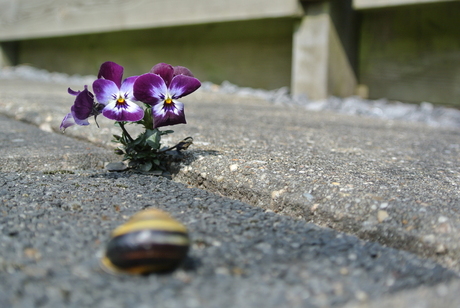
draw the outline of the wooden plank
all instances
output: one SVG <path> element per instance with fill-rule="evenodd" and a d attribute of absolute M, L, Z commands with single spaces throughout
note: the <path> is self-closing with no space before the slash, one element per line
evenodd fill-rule
<path fill-rule="evenodd" d="M 293 51 L 291 87 L 293 95 L 305 94 L 311 99 L 315 100 L 326 98 L 331 95 L 342 96 L 349 96 L 354 94 L 356 86 L 356 78 L 335 28 L 330 15 L 331 7 L 330 3 L 323 2 L 321 3 L 307 5 L 306 14 L 294 34 L 293 43 Z"/>
<path fill-rule="evenodd" d="M 240 20 L 294 16 L 301 16 L 304 11 L 297 0 L 199 0 L 129 0 L 33 0 L 0 0 L 0 41 L 81 34 L 115 31 L 120 30 L 149 28 Z"/>
<path fill-rule="evenodd" d="M 16 42 L 2 42 L 4 43 L 0 43 L 0 68 L 3 67 L 8 66 L 12 66 L 17 64 L 18 52 L 19 44 Z"/>
<path fill-rule="evenodd" d="M 327 70 L 328 68 L 328 78 L 327 82 L 328 91 L 328 95 L 332 95 L 342 97 L 347 97 L 355 94 L 357 83 L 357 79 L 338 35 L 334 26 L 331 21 L 330 25 L 329 36 Z"/>
<path fill-rule="evenodd" d="M 457 15 L 460 10 L 460 1 L 425 5 L 414 7 L 408 6 L 382 10 L 371 10 L 363 12 L 362 17 L 360 52 L 360 82 L 368 86 L 371 99 L 385 98 L 413 102 L 427 101 L 433 103 L 448 104 L 460 106 L 460 43 L 458 39 L 460 35 L 460 20 Z"/>
<path fill-rule="evenodd" d="M 291 80 L 292 31 L 295 21 L 292 17 L 291 18 L 266 19 L 160 28 L 78 35 L 74 36 L 25 40 L 20 42 L 18 52 L 18 62 L 27 64 L 50 71 L 61 72 L 69 74 L 92 75 L 96 74 L 101 63 L 107 61 L 115 61 L 125 67 L 124 76 L 136 75 L 148 71 L 155 63 L 162 62 L 189 67 L 200 80 L 206 80 L 219 84 L 226 80 L 238 85 L 256 88 L 275 89 L 289 85 Z"/>
<path fill-rule="evenodd" d="M 0 68 L 11 65 L 11 64 L 8 58 L 7 57 L 4 47 L 1 44 L 0 46 Z"/>
<path fill-rule="evenodd" d="M 353 0 L 353 6 L 356 10 L 365 9 L 377 8 L 390 7 L 404 5 L 409 5 L 427 3 L 444 2 L 459 1 L 457 0 Z"/>
<path fill-rule="evenodd" d="M 302 20 L 295 32 L 293 40 L 293 49 L 291 90 L 294 95 L 305 94 L 311 99 L 322 99 L 328 96 L 327 82 L 328 74 L 327 62 L 328 60 L 328 34 L 330 25 L 329 16 L 326 14 L 309 14 L 307 9 L 307 14 Z"/>

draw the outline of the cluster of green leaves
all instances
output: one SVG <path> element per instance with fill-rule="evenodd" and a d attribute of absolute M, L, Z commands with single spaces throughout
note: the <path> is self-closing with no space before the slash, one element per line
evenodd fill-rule
<path fill-rule="evenodd" d="M 124 127 L 124 122 L 117 122 L 122 129 L 122 135 L 113 135 L 114 139 L 113 142 L 120 143 L 122 144 L 115 151 L 116 154 L 124 156 L 124 160 L 129 160 L 129 166 L 135 169 L 146 172 L 158 170 L 166 171 L 169 160 L 166 151 L 161 151 L 161 136 L 172 133 L 172 130 L 161 131 L 155 128 L 153 129 L 147 129 L 135 139 L 131 137 Z"/>

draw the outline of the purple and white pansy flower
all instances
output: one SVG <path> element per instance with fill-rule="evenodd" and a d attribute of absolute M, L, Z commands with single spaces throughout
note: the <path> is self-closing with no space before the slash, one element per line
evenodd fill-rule
<path fill-rule="evenodd" d="M 123 121 L 134 122 L 141 120 L 144 115 L 144 111 L 140 106 L 136 104 L 136 100 L 133 94 L 133 87 L 135 80 L 139 77 L 135 76 L 129 77 L 122 81 L 123 72 L 124 68 L 116 63 L 108 61 L 102 64 L 99 71 L 98 78 L 93 84 L 93 88 L 97 101 L 101 104 L 105 106 L 102 110 L 102 114 L 106 117 L 112 120 L 123 122 Z"/>
<path fill-rule="evenodd" d="M 194 77 L 190 70 L 181 66 L 174 67 L 165 63 L 160 63 L 154 66 L 148 73 L 123 79 L 124 67 L 108 60 L 100 66 L 97 78 L 92 84 L 93 94 L 85 84 L 83 91 L 74 91 L 69 88 L 68 93 L 76 97 L 69 113 L 63 119 L 60 127 L 62 131 L 73 125 L 89 125 L 89 117 L 94 116 L 95 120 L 100 113 L 110 120 L 115 120 L 121 130 L 121 135 L 113 135 L 114 141 L 120 144 L 115 153 L 124 156 L 123 160 L 129 160 L 129 168 L 137 169 L 144 172 L 168 170 L 172 150 L 179 152 L 188 148 L 194 138 L 188 137 L 172 147 L 162 148 L 161 135 L 171 134 L 172 130 L 159 131 L 157 127 L 186 123 L 184 111 L 184 104 L 178 100 L 197 90 L 201 85 L 200 81 Z M 146 130 L 133 139 L 125 126 L 126 122 L 134 122 L 144 127 Z"/>
<path fill-rule="evenodd" d="M 135 80 L 133 89 L 134 97 L 138 100 L 152 106 L 152 114 L 154 122 L 154 128 L 171 125 L 186 123 L 183 104 L 177 100 L 187 95 L 198 89 L 201 85 L 200 81 L 194 77 L 192 73 L 187 68 L 179 66 L 174 67 L 165 63 L 159 63 L 153 67 L 149 73 L 141 75 Z"/>
<path fill-rule="evenodd" d="M 88 90 L 86 85 L 83 91 L 74 91 L 69 88 L 68 93 L 76 96 L 74 104 L 71 108 L 71 112 L 66 115 L 61 123 L 60 128 L 63 132 L 67 128 L 75 124 L 80 125 L 89 125 L 88 118 L 91 116 L 96 116 L 100 114 L 102 109 L 104 105 L 99 104 L 94 101 L 94 95 Z"/>

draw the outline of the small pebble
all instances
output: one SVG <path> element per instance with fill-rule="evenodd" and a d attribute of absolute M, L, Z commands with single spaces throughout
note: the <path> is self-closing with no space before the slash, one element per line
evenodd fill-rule
<path fill-rule="evenodd" d="M 383 210 L 379 210 L 377 214 L 377 218 L 379 222 L 380 223 L 384 221 L 389 218 L 389 216 L 388 212 Z"/>
<path fill-rule="evenodd" d="M 439 216 L 438 218 L 438 222 L 440 223 L 444 223 L 448 221 L 448 218 L 444 216 Z"/>
<path fill-rule="evenodd" d="M 128 168 L 127 165 L 122 162 L 109 162 L 105 167 L 108 171 L 112 172 L 123 171 L 127 169 Z"/>

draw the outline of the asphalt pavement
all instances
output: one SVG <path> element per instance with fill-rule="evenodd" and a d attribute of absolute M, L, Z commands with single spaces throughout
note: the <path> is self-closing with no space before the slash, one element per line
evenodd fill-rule
<path fill-rule="evenodd" d="M 200 91 L 184 99 L 188 124 L 172 127 L 176 132 L 163 141 L 171 144 L 191 135 L 195 140 L 182 163 L 177 164 L 171 179 L 130 172 L 108 172 L 103 166 L 120 158 L 112 153 L 111 134 L 119 132 L 112 122 L 98 118 L 99 128 L 93 123 L 87 127 L 71 127 L 63 134 L 58 131 L 60 122 L 71 106 L 73 97 L 67 94 L 67 85 L 21 80 L 0 80 L 0 203 L 0 286 L 0 307 L 369 307 L 459 307 L 459 238 L 460 132 L 455 129 L 430 127 L 420 124 L 308 111 L 296 106 L 277 105 L 254 97 Z M 189 228 L 192 244 L 189 257 L 180 269 L 171 274 L 142 277 L 108 275 L 100 269 L 98 261 L 112 230 L 145 207 L 157 207 L 165 210 Z M 133 126 L 127 126 L 133 135 L 137 132 Z"/>

